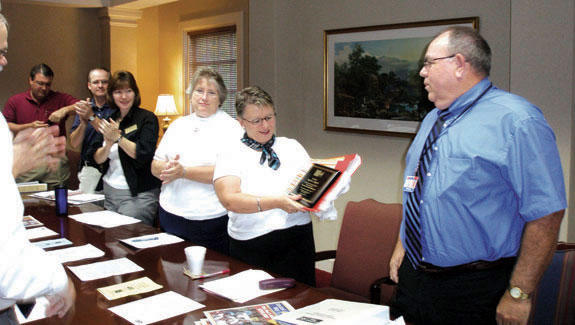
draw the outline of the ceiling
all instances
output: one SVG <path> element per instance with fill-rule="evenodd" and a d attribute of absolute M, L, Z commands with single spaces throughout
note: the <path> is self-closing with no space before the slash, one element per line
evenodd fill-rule
<path fill-rule="evenodd" d="M 83 8 L 111 7 L 129 9 L 143 9 L 177 1 L 179 0 L 0 0 L 3 2 L 12 2 L 36 4 L 41 4 L 70 7 Z"/>

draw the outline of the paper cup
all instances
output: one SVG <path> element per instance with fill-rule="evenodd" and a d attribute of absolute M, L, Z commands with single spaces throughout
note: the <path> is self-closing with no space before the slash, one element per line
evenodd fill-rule
<path fill-rule="evenodd" d="M 188 268 L 192 275 L 201 275 L 206 251 L 206 248 L 201 246 L 192 246 L 185 248 L 185 252 L 187 261 Z"/>

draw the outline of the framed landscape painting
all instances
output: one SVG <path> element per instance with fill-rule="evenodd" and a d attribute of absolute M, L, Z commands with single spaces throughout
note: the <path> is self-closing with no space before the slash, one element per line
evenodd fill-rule
<path fill-rule="evenodd" d="M 435 35 L 449 26 L 460 25 L 478 28 L 479 17 L 398 24 L 330 30 L 324 31 L 324 130 L 403 136 L 414 136 L 423 117 L 435 106 L 428 99 L 419 73 L 427 45 Z"/>

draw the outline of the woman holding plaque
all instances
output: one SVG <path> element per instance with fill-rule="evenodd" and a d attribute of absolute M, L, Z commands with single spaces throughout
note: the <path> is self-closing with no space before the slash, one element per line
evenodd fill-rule
<path fill-rule="evenodd" d="M 151 174 L 150 165 L 153 158 L 157 142 L 159 129 L 157 117 L 151 112 L 139 107 L 141 101 L 138 87 L 132 74 L 127 71 L 117 71 L 110 80 L 107 92 L 109 105 L 116 110 L 109 120 L 102 120 L 99 124 L 98 132 L 88 150 L 88 156 L 92 162 L 99 166 L 102 171 L 104 186 L 103 190 L 105 197 L 104 207 L 109 210 L 139 219 L 146 224 L 153 225 L 157 213 L 160 182 Z"/>
<path fill-rule="evenodd" d="M 236 97 L 236 110 L 238 120 L 245 130 L 243 138 L 228 151 L 218 156 L 214 173 L 214 185 L 219 199 L 229 212 L 228 232 L 230 236 L 230 255 L 246 262 L 311 285 L 315 285 L 314 261 L 315 249 L 310 215 L 298 201 L 302 197 L 298 195 L 287 195 L 286 191 L 298 173 L 309 168 L 312 162 L 306 151 L 296 140 L 275 136 L 276 116 L 272 97 L 259 87 L 249 87 L 242 90 Z"/>
<path fill-rule="evenodd" d="M 174 234 L 191 242 L 229 255 L 229 237 L 227 231 L 228 218 L 227 211 L 219 201 L 214 189 L 212 181 L 215 162 L 218 152 L 231 143 L 240 142 L 242 130 L 238 122 L 220 108 L 227 98 L 227 90 L 221 75 L 212 69 L 199 69 L 194 74 L 188 92 L 191 98 L 192 113 L 174 121 L 167 130 L 156 151 L 152 166 L 152 173 L 162 181 L 159 215 L 160 225 L 164 231 Z"/>

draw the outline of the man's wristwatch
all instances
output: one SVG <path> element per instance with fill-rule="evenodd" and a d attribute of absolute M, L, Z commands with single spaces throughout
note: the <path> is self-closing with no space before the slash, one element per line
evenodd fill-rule
<path fill-rule="evenodd" d="M 511 297 L 518 300 L 526 300 L 530 298 L 530 296 L 529 294 L 522 291 L 519 287 L 515 286 L 510 286 L 509 291 Z"/>
<path fill-rule="evenodd" d="M 88 118 L 88 121 L 91 122 L 95 120 L 96 116 L 96 114 L 94 114 Z"/>

